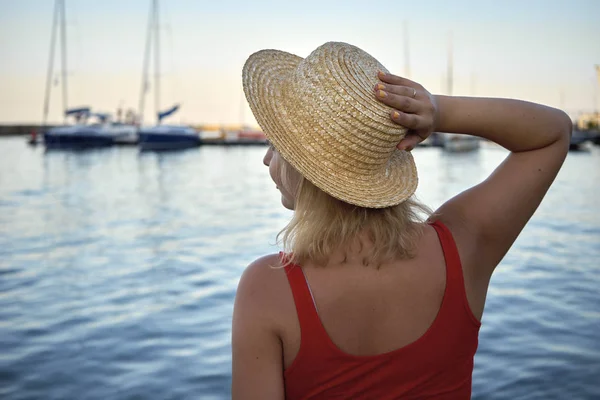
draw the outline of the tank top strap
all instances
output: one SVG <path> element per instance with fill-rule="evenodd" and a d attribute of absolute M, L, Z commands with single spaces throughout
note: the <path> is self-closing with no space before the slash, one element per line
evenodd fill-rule
<path fill-rule="evenodd" d="M 448 273 L 448 277 L 455 279 L 458 274 L 462 281 L 462 267 L 458 250 L 450 230 L 440 221 L 436 221 L 430 224 L 436 231 L 442 247 L 442 249 L 446 263 L 446 268 Z"/>
<path fill-rule="evenodd" d="M 313 296 L 301 267 L 295 264 L 290 264 L 285 266 L 286 275 L 292 292 L 299 321 L 301 332 L 301 342 L 303 347 L 308 346 L 314 350 L 315 346 L 320 347 L 325 343 L 328 337 L 319 318 Z M 287 255 L 280 253 L 282 263 L 285 264 Z"/>
<path fill-rule="evenodd" d="M 455 309 L 461 308 L 467 312 L 468 317 L 478 324 L 480 323 L 474 316 L 468 303 L 465 287 L 463 274 L 463 270 L 458 250 L 451 232 L 445 224 L 438 220 L 430 224 L 436 231 L 440 241 L 446 264 L 446 296 L 449 297 L 443 301 Z"/>

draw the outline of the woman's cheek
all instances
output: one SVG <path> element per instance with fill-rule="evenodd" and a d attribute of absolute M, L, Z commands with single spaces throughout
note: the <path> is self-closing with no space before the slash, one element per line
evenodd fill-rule
<path fill-rule="evenodd" d="M 270 176 L 274 183 L 278 186 L 280 186 L 279 177 L 279 172 L 277 166 L 278 162 L 274 159 L 272 159 L 270 164 L 269 167 L 269 172 Z"/>

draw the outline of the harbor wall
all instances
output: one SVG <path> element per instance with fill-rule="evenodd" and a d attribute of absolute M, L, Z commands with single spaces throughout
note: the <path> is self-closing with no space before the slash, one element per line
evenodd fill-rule
<path fill-rule="evenodd" d="M 42 128 L 41 125 L 0 125 L 0 137 L 7 136 L 16 136 L 29 135 L 33 131 L 40 133 Z M 55 125 L 48 125 L 47 128 L 53 127 Z"/>

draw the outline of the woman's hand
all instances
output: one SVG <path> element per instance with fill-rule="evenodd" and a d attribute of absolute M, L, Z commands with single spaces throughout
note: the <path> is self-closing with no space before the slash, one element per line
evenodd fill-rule
<path fill-rule="evenodd" d="M 390 115 L 392 120 L 402 126 L 408 129 L 407 135 L 396 147 L 401 150 L 411 151 L 416 145 L 424 140 L 435 130 L 439 115 L 437 105 L 434 96 L 419 84 L 408 79 L 390 74 L 379 72 L 378 77 L 382 82 L 374 87 L 376 98 L 385 104 L 395 109 Z"/>

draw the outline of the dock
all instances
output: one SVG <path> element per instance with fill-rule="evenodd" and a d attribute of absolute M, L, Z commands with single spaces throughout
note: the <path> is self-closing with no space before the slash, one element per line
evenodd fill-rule
<path fill-rule="evenodd" d="M 246 131 L 229 131 L 221 133 L 213 131 L 206 132 L 198 129 L 198 134 L 200 138 L 198 146 L 266 146 L 268 143 L 263 133 L 253 130 L 251 134 Z M 34 131 L 37 135 L 36 142 L 30 144 L 43 144 L 41 131 L 59 126 L 60 125 L 49 125 L 43 128 L 41 125 L 24 125 L 0 125 L 0 137 L 21 136 L 29 139 Z M 139 144 L 134 140 L 116 140 L 114 146 L 130 146 Z"/>

